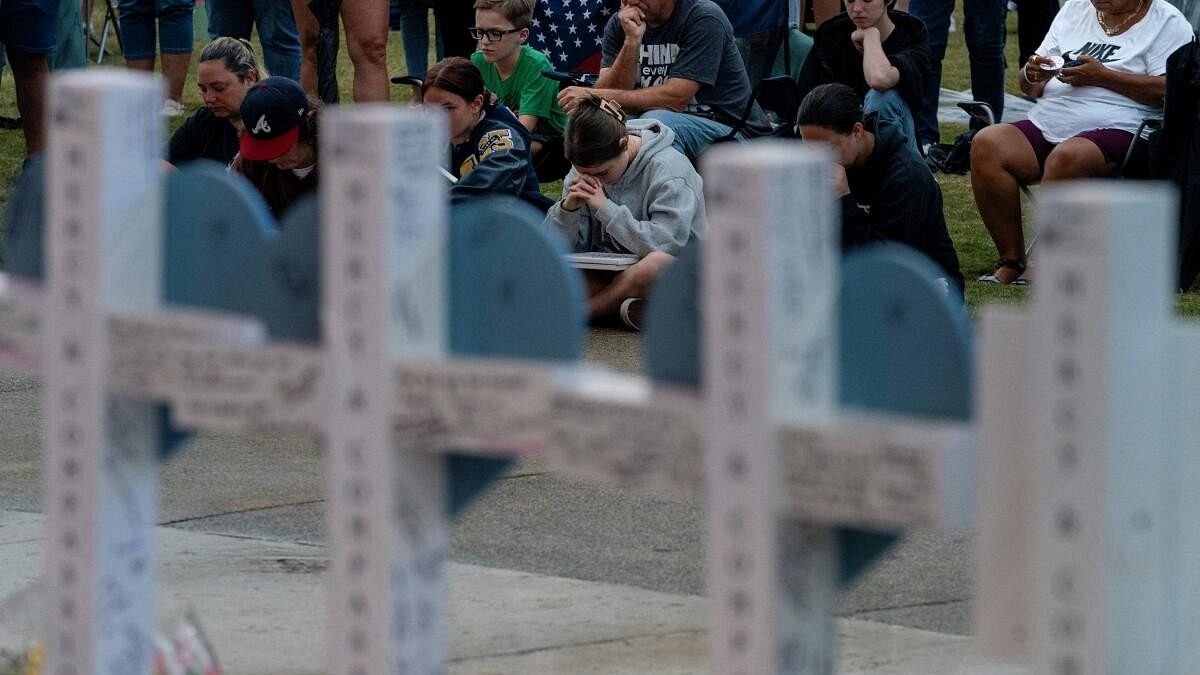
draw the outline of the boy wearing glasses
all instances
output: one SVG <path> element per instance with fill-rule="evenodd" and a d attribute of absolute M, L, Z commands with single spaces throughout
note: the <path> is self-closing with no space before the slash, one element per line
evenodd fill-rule
<path fill-rule="evenodd" d="M 471 36 L 479 42 L 479 50 L 470 57 L 482 75 L 486 88 L 493 93 L 514 113 L 533 136 L 532 153 L 539 180 L 546 182 L 562 178 L 568 169 L 562 152 L 562 137 L 567 118 L 557 101 L 558 83 L 542 76 L 543 71 L 554 69 L 545 54 L 525 44 L 529 36 L 529 28 L 537 0 L 475 0 L 475 26 L 470 29 Z"/>

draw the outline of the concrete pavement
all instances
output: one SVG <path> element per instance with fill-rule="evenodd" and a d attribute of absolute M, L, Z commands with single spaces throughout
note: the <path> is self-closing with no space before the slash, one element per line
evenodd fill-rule
<path fill-rule="evenodd" d="M 590 664 L 594 672 L 704 672 L 704 515 L 700 505 L 647 498 L 559 479 L 532 462 L 521 463 L 463 515 L 454 532 L 452 586 L 455 598 L 455 673 L 590 672 L 564 663 Z M 278 589 L 281 603 L 291 597 L 310 619 L 323 621 L 323 584 L 324 459 L 312 440 L 274 437 L 228 438 L 202 437 L 164 467 L 163 514 L 164 580 L 181 579 L 186 597 L 203 598 L 231 588 L 228 608 L 245 604 L 246 588 Z M 842 672 L 968 672 L 966 633 L 972 568 L 970 533 L 920 532 L 911 537 L 846 597 L 842 615 L 852 618 L 842 624 L 847 637 Z M 37 512 L 39 488 L 39 389 L 36 379 L 0 374 L 0 511 Z M 509 596 L 490 610 L 488 597 L 499 587 L 517 588 L 540 612 L 557 604 L 578 605 L 586 621 L 559 614 L 529 626 L 528 641 L 510 634 L 499 649 L 490 641 L 498 629 L 511 629 L 521 598 Z M 621 330 L 592 330 L 585 358 L 629 372 L 640 372 L 641 356 L 638 336 Z M 0 531 L 0 591 L 16 587 L 35 572 L 37 545 L 26 541 L 23 554 Z M 262 616 L 262 624 L 284 633 L 299 618 L 283 606 Z M 222 554 L 236 557 L 243 583 L 220 578 Z M 632 625 L 625 618 L 648 606 L 663 617 L 657 623 Z M 172 540 L 188 551 L 211 553 L 213 570 L 205 572 L 203 557 L 175 557 Z M 223 655 L 252 647 L 244 632 L 234 632 L 240 639 L 219 646 Z M 624 653 L 644 654 L 651 655 L 622 669 L 616 660 Z M 920 662 L 926 647 L 952 661 Z M 319 647 L 316 624 L 302 642 Z M 912 658 L 926 670 L 895 670 Z M 471 599 L 472 577 L 487 591 Z M 18 522 L 23 514 L 6 513 L 2 522 Z M 245 673 L 265 672 L 248 659 Z M 615 604 L 596 604 L 607 597 Z"/>
<path fill-rule="evenodd" d="M 587 673 L 660 675 L 707 672 L 707 601 L 703 597 L 655 592 L 624 585 L 585 581 L 454 562 L 450 568 L 452 674 Z M 327 550 L 318 546 L 190 532 L 164 527 L 158 529 L 160 623 L 179 616 L 186 608 L 194 609 L 227 672 L 233 675 L 315 675 L 324 672 L 325 601 Z M 842 674 L 997 673 L 972 657 L 968 638 L 845 618 L 838 626 L 842 641 Z M 0 597 L 9 596 L 35 582 L 38 572 L 44 518 L 36 514 L 0 511 Z M 10 648 L 27 640 L 37 613 L 36 593 L 29 593 L 0 607 L 0 646 Z"/>

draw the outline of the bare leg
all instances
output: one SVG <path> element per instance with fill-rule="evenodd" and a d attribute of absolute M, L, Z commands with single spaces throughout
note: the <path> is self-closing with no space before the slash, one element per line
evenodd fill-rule
<path fill-rule="evenodd" d="M 149 72 L 154 72 L 155 60 L 151 58 L 149 59 L 126 60 L 126 67 L 133 70 L 137 70 Z"/>
<path fill-rule="evenodd" d="M 341 15 L 346 34 L 349 52 L 354 68 L 353 97 L 356 102 L 388 100 L 388 79 L 386 67 L 386 52 L 388 25 L 388 0 L 343 0 Z"/>
<path fill-rule="evenodd" d="M 1099 147 L 1088 139 L 1076 137 L 1067 140 L 1054 148 L 1047 158 L 1042 182 L 1048 184 L 1056 181 L 1105 176 L 1113 172 L 1116 165 L 1107 161 Z"/>
<path fill-rule="evenodd" d="M 161 54 L 161 58 L 163 73 L 168 89 L 168 98 L 182 103 L 183 91 L 191 59 L 191 53 L 186 54 Z"/>
<path fill-rule="evenodd" d="M 301 83 L 304 89 L 313 97 L 317 97 L 317 80 L 316 47 L 319 30 L 319 23 L 308 7 L 307 0 L 291 0 L 292 8 L 300 39 L 301 51 Z"/>
<path fill-rule="evenodd" d="M 982 220 L 995 244 L 1000 258 L 1024 263 L 1025 255 L 1021 216 L 1020 185 L 1034 184 L 1040 178 L 1038 164 L 1031 145 L 1020 130 L 1008 124 L 999 124 L 984 128 L 973 138 L 970 171 L 973 194 Z M 1009 283 L 1018 277 L 1017 269 L 1000 268 L 995 275 L 1004 283 Z"/>
<path fill-rule="evenodd" d="M 590 296 L 588 302 L 589 317 L 593 319 L 615 315 L 619 310 L 621 302 L 628 298 L 645 298 L 663 270 L 674 261 L 674 256 L 660 252 L 652 252 L 629 268 L 616 275 L 609 284 L 592 292 L 593 288 L 589 287 Z"/>
<path fill-rule="evenodd" d="M 6 52 L 15 83 L 17 107 L 21 117 L 27 156 L 42 151 L 45 146 L 45 104 L 49 73 L 48 61 L 45 55 L 25 53 L 8 47 Z"/>

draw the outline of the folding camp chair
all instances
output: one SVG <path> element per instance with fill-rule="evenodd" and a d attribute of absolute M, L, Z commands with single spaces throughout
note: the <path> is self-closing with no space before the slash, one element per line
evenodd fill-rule
<path fill-rule="evenodd" d="M 1114 178 L 1144 179 L 1149 177 L 1148 150 L 1153 137 L 1162 127 L 1162 118 L 1146 118 L 1137 128 L 1133 140 L 1120 163 L 1110 176 Z M 996 121 L 990 105 L 982 101 L 959 102 L 957 105 L 984 126 L 989 126 Z M 1026 259 L 1029 259 L 1038 238 L 1038 233 L 1033 231 L 1026 246 Z M 1020 184 L 1020 189 L 1032 203 L 1037 201 L 1030 185 Z"/>

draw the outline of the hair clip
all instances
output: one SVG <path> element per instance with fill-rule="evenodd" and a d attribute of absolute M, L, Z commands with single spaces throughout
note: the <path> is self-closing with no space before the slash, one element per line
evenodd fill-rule
<path fill-rule="evenodd" d="M 600 109 L 609 114 L 622 124 L 626 123 L 627 116 L 622 109 L 619 103 L 615 101 L 598 98 L 598 104 Z"/>

